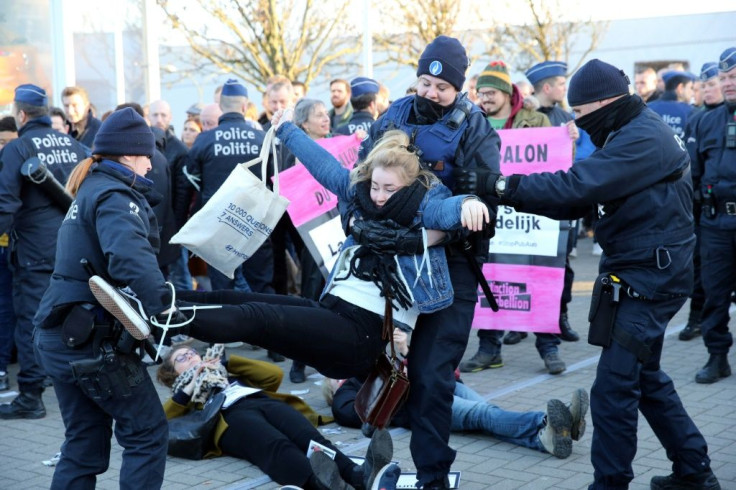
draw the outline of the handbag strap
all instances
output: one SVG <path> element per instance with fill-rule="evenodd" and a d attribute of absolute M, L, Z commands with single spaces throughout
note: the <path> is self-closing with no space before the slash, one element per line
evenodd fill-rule
<path fill-rule="evenodd" d="M 386 295 L 384 318 L 382 333 L 382 338 L 389 341 L 391 352 L 392 368 L 395 372 L 395 365 L 397 358 L 393 338 L 393 307 L 390 295 Z"/>
<path fill-rule="evenodd" d="M 276 195 L 280 195 L 279 190 L 279 170 L 276 143 L 275 130 L 272 126 L 265 134 L 258 159 L 250 163 L 247 167 L 255 166 L 260 160 L 261 166 L 261 178 L 264 184 L 267 184 L 267 174 L 269 158 L 269 155 L 273 155 L 273 166 L 274 170 L 273 175 L 273 191 Z"/>

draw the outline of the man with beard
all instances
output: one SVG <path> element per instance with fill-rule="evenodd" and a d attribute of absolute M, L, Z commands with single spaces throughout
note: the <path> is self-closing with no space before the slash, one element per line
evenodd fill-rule
<path fill-rule="evenodd" d="M 350 84 L 347 80 L 341 79 L 335 79 L 330 82 L 330 97 L 333 108 L 329 110 L 331 132 L 333 132 L 341 126 L 348 123 L 353 114 L 353 108 L 350 102 L 351 93 Z"/>

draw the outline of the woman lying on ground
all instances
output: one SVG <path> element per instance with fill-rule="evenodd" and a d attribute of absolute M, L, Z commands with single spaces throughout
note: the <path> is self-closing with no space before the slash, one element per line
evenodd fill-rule
<path fill-rule="evenodd" d="M 301 399 L 295 396 L 276 393 L 283 376 L 282 370 L 274 364 L 233 355 L 224 363 L 221 358 L 222 343 L 210 348 L 203 361 L 198 352 L 189 345 L 180 344 L 173 347 L 170 354 L 158 369 L 157 378 L 164 385 L 172 388 L 173 396 L 163 404 L 167 419 L 173 419 L 201 407 L 213 394 L 224 391 L 226 397 L 220 412 L 214 435 L 213 448 L 205 457 L 219 456 L 223 454 L 242 459 L 254 464 L 278 484 L 297 485 L 307 490 L 363 489 L 382 488 L 399 477 L 399 467 L 391 463 L 393 448 L 391 438 L 387 431 L 382 431 L 373 438 L 366 454 L 366 464 L 359 466 L 354 463 L 314 427 L 324 420 Z M 335 451 L 334 472 L 321 461 L 311 465 L 306 455 L 312 440 Z"/>
<path fill-rule="evenodd" d="M 391 298 L 394 322 L 412 329 L 419 314 L 437 311 L 453 303 L 453 292 L 443 247 L 430 247 L 426 232 L 423 255 L 405 255 L 357 244 L 351 235 L 345 240 L 319 302 L 290 296 L 246 293 L 231 290 L 210 292 L 177 292 L 179 308 L 151 317 L 132 305 L 130 297 L 122 295 L 101 278 L 92 277 L 90 285 L 95 296 L 137 338 L 146 338 L 150 332 L 149 324 L 165 328 L 183 326 L 177 331 L 207 342 L 244 341 L 276 352 L 314 367 L 325 376 L 336 378 L 363 376 L 369 372 L 388 341 L 381 336 L 387 297 Z M 387 132 L 363 162 L 349 172 L 330 154 L 289 121 L 291 112 L 279 111 L 272 120 L 278 136 L 320 183 L 344 202 L 352 203 L 363 220 L 393 220 L 401 228 L 413 227 L 436 230 L 479 230 L 490 221 L 487 206 L 472 195 L 455 196 L 432 174 L 421 169 L 418 157 L 406 134 L 399 130 Z M 199 309 L 191 304 L 217 305 L 218 309 Z M 353 233 L 361 227 L 353 225 Z"/>

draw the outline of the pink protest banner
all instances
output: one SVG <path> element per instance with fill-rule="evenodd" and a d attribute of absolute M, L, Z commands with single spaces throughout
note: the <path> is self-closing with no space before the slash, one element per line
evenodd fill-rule
<path fill-rule="evenodd" d="M 294 166 L 280 173 L 280 193 L 290 201 L 287 211 L 296 228 L 317 217 L 326 214 L 336 207 L 338 198 L 318 183 L 301 163 L 297 162 Z M 354 136 L 337 136 L 330 138 L 325 138 L 315 141 L 332 154 L 345 167 L 351 169 L 357 160 L 361 140 Z"/>
<path fill-rule="evenodd" d="M 317 182 L 301 163 L 297 162 L 295 166 L 280 173 L 280 191 L 291 203 L 287 211 L 293 223 L 325 278 L 330 270 L 345 239 L 338 211 L 336 197 Z M 339 136 L 317 140 L 317 142 L 333 155 L 344 167 L 351 169 L 357 161 L 361 140 L 353 136 Z"/>
<path fill-rule="evenodd" d="M 546 333 L 559 333 L 560 298 L 563 286 L 568 224 L 535 215 L 517 212 L 509 206 L 499 206 L 496 221 L 496 234 L 490 243 L 491 262 L 483 265 L 483 273 L 499 305 L 499 311 L 494 314 L 480 289 L 473 324 L 474 328 L 524 331 Z M 498 131 L 501 138 L 501 170 L 504 175 L 549 172 L 568 169 L 572 164 L 572 151 L 573 145 L 566 127 L 550 127 Z"/>

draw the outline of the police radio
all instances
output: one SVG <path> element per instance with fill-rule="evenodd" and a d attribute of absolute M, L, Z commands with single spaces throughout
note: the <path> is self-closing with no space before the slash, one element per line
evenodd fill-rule
<path fill-rule="evenodd" d="M 736 110 L 735 112 L 732 121 L 726 124 L 726 148 L 731 149 L 736 148 Z"/>
<path fill-rule="evenodd" d="M 457 130 L 468 117 L 473 107 L 473 103 L 467 98 L 467 94 L 463 93 L 458 99 L 447 120 L 446 125 L 452 130 Z"/>

